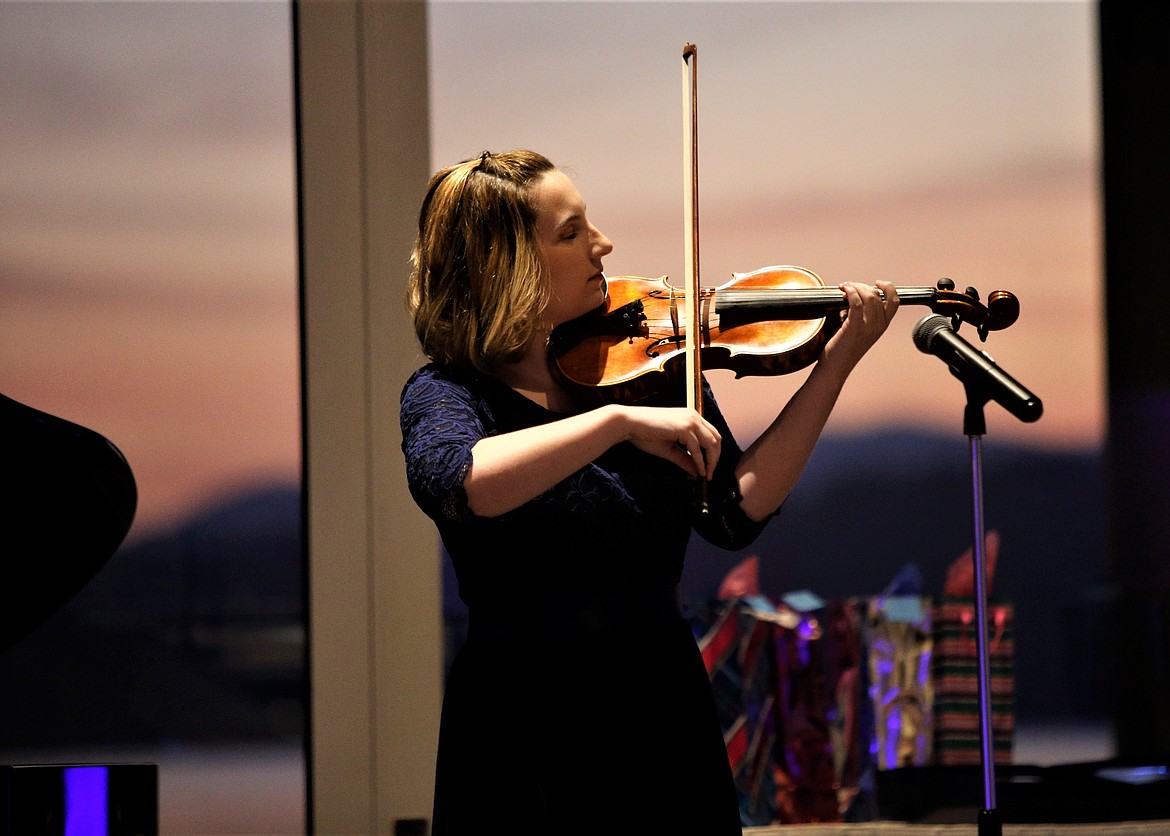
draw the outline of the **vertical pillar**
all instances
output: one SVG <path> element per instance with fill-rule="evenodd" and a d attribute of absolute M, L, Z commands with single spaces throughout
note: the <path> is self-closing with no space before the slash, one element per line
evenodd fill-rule
<path fill-rule="evenodd" d="M 418 832 L 430 814 L 442 663 L 439 553 L 433 527 L 416 509 L 407 491 L 398 430 L 397 393 L 420 358 L 403 303 L 416 212 L 430 169 L 429 158 L 425 3 L 420 0 L 294 0 L 299 208 L 301 254 L 303 398 L 310 691 L 309 767 L 310 827 L 320 834 Z"/>

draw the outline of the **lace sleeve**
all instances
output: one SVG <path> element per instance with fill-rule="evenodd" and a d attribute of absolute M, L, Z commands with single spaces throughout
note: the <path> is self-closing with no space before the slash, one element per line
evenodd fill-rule
<path fill-rule="evenodd" d="M 696 532 L 706 540 L 714 545 L 734 551 L 745 548 L 757 538 L 772 517 L 779 513 L 779 509 L 762 522 L 755 522 L 744 513 L 740 504 L 742 499 L 734 473 L 742 452 L 716 402 L 709 384 L 704 380 L 704 416 L 716 426 L 723 438 L 723 447 L 716 470 L 708 484 L 708 514 L 698 518 L 695 525 Z"/>
<path fill-rule="evenodd" d="M 428 367 L 414 373 L 404 387 L 400 401 L 400 418 L 407 477 L 410 492 L 421 509 L 434 520 L 462 521 L 472 517 L 463 486 L 464 479 L 472 463 L 472 446 L 487 434 L 473 395 L 469 389 L 437 374 Z"/>

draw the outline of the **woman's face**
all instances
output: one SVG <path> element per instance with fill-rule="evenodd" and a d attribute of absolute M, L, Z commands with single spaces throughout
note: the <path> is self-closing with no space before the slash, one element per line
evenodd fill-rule
<path fill-rule="evenodd" d="M 543 176 L 534 188 L 537 208 L 537 234 L 543 266 L 550 285 L 550 298 L 544 314 L 544 323 L 550 329 L 593 310 L 605 300 L 605 289 L 602 259 L 613 250 L 612 243 L 586 218 L 584 201 L 569 178 L 555 169 Z"/>

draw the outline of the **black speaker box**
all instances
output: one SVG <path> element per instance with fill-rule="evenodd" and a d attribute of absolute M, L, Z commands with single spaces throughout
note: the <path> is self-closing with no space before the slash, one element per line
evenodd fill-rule
<path fill-rule="evenodd" d="M 60 765 L 0 765 L 0 836 L 60 836 L 67 833 L 83 833 L 95 836 L 158 836 L 158 777 L 156 764 L 121 764 L 115 765 L 64 764 Z"/>

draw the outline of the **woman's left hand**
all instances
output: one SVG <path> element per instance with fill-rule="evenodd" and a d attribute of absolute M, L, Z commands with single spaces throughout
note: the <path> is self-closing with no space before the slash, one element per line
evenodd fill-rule
<path fill-rule="evenodd" d="M 843 362 L 847 369 L 852 368 L 883 334 L 899 308 L 899 300 L 894 283 L 886 281 L 877 281 L 875 286 L 845 281 L 839 285 L 848 303 L 847 307 L 842 313 L 843 320 L 841 326 L 828 342 L 823 352 L 822 365 L 826 359 Z"/>

